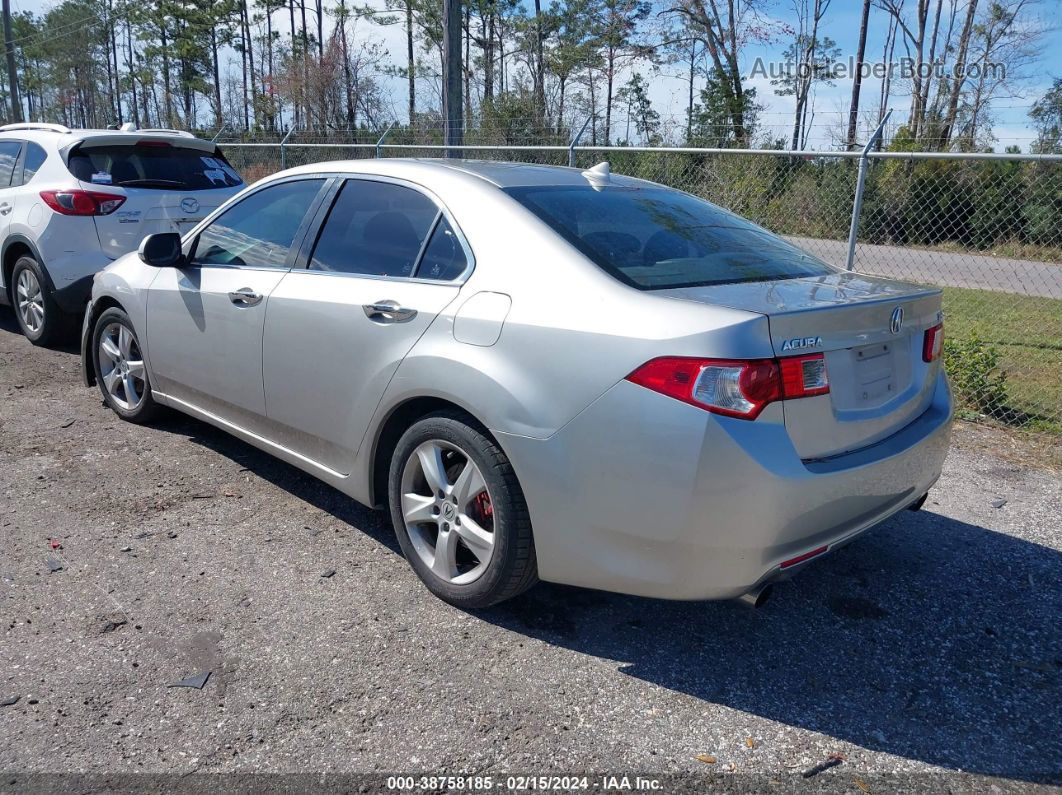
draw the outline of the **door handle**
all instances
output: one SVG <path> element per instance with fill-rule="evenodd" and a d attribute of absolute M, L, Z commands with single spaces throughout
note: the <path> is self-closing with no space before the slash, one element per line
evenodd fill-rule
<path fill-rule="evenodd" d="M 245 287 L 228 293 L 228 297 L 233 304 L 240 306 L 253 306 L 259 304 L 264 297 L 260 294 L 255 292 L 250 288 Z"/>
<path fill-rule="evenodd" d="M 363 310 L 369 319 L 380 322 L 399 323 L 408 322 L 416 316 L 417 310 L 403 307 L 393 300 L 385 300 L 363 305 Z"/>
<path fill-rule="evenodd" d="M 0 203 L 0 214 L 5 215 L 9 214 L 13 210 L 12 205 L 7 202 L 2 202 L 4 203 Z"/>

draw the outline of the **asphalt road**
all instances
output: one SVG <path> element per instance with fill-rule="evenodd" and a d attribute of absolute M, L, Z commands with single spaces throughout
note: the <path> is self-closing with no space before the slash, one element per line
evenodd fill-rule
<path fill-rule="evenodd" d="M 176 416 L 151 429 L 122 423 L 102 407 L 98 392 L 81 388 L 73 352 L 35 349 L 14 332 L 10 311 L 0 309 L 0 574 L 0 704 L 0 743 L 0 790 L 29 789 L 27 773 L 169 773 L 186 788 L 203 772 L 580 773 L 679 775 L 695 792 L 716 785 L 740 790 L 820 788 L 878 792 L 898 788 L 1028 790 L 1062 778 L 1062 633 L 1062 486 L 1058 475 L 1023 462 L 1009 436 L 961 428 L 942 479 L 922 513 L 904 513 L 779 587 L 765 608 L 754 612 L 729 603 L 667 603 L 543 584 L 507 605 L 479 613 L 464 613 L 431 597 L 408 568 L 384 519 L 298 471 L 206 425 Z M 211 675 L 202 690 L 167 685 L 206 671 Z M 807 780 L 800 775 L 833 754 L 844 760 Z"/>
<path fill-rule="evenodd" d="M 1031 261 L 885 245 L 859 244 L 857 248 L 856 270 L 882 276 L 943 286 L 962 287 L 1062 299 L 1062 264 Z M 845 267 L 848 242 L 790 236 L 788 240 L 836 267 Z"/>

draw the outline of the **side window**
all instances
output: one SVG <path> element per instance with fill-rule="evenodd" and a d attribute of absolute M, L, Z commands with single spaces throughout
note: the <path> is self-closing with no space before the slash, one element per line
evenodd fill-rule
<path fill-rule="evenodd" d="M 429 241 L 416 274 L 420 278 L 444 280 L 452 280 L 461 275 L 467 267 L 467 261 L 463 247 L 445 216 L 440 216 L 439 221 Z"/>
<path fill-rule="evenodd" d="M 15 164 L 19 155 L 21 147 L 21 143 L 17 141 L 0 141 L 0 187 L 10 186 Z"/>
<path fill-rule="evenodd" d="M 199 234 L 191 264 L 205 265 L 218 264 L 231 265 L 284 266 L 297 231 L 310 205 L 324 183 L 323 178 L 287 182 L 262 189 L 244 199 L 221 215 Z"/>
<path fill-rule="evenodd" d="M 37 172 L 43 165 L 47 157 L 46 151 L 36 143 L 28 142 L 26 147 L 21 184 L 29 183 L 34 177 Z"/>
<path fill-rule="evenodd" d="M 405 277 L 411 276 L 423 244 L 439 211 L 433 202 L 419 191 L 389 183 L 352 179 L 345 183 L 333 205 L 318 237 L 309 266 L 313 270 L 358 274 Z"/>

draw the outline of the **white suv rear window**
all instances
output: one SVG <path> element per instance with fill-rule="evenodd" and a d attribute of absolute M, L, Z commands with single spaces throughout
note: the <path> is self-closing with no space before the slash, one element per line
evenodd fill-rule
<path fill-rule="evenodd" d="M 211 153 L 196 149 L 152 142 L 148 144 L 90 146 L 82 145 L 72 152 L 68 161 L 68 169 L 79 181 L 95 184 L 183 191 L 233 187 L 242 184 L 242 180 L 218 149 Z"/>

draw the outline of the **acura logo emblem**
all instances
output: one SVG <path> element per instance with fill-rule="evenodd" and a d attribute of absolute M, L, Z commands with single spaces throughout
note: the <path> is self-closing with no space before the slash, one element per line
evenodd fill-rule
<path fill-rule="evenodd" d="M 896 307 L 892 313 L 890 321 L 890 330 L 892 334 L 899 334 L 902 328 L 904 315 L 904 311 L 902 307 Z"/>
<path fill-rule="evenodd" d="M 193 197 L 182 198 L 180 206 L 183 211 L 187 213 L 196 213 L 199 209 L 200 205 L 197 199 Z"/>

